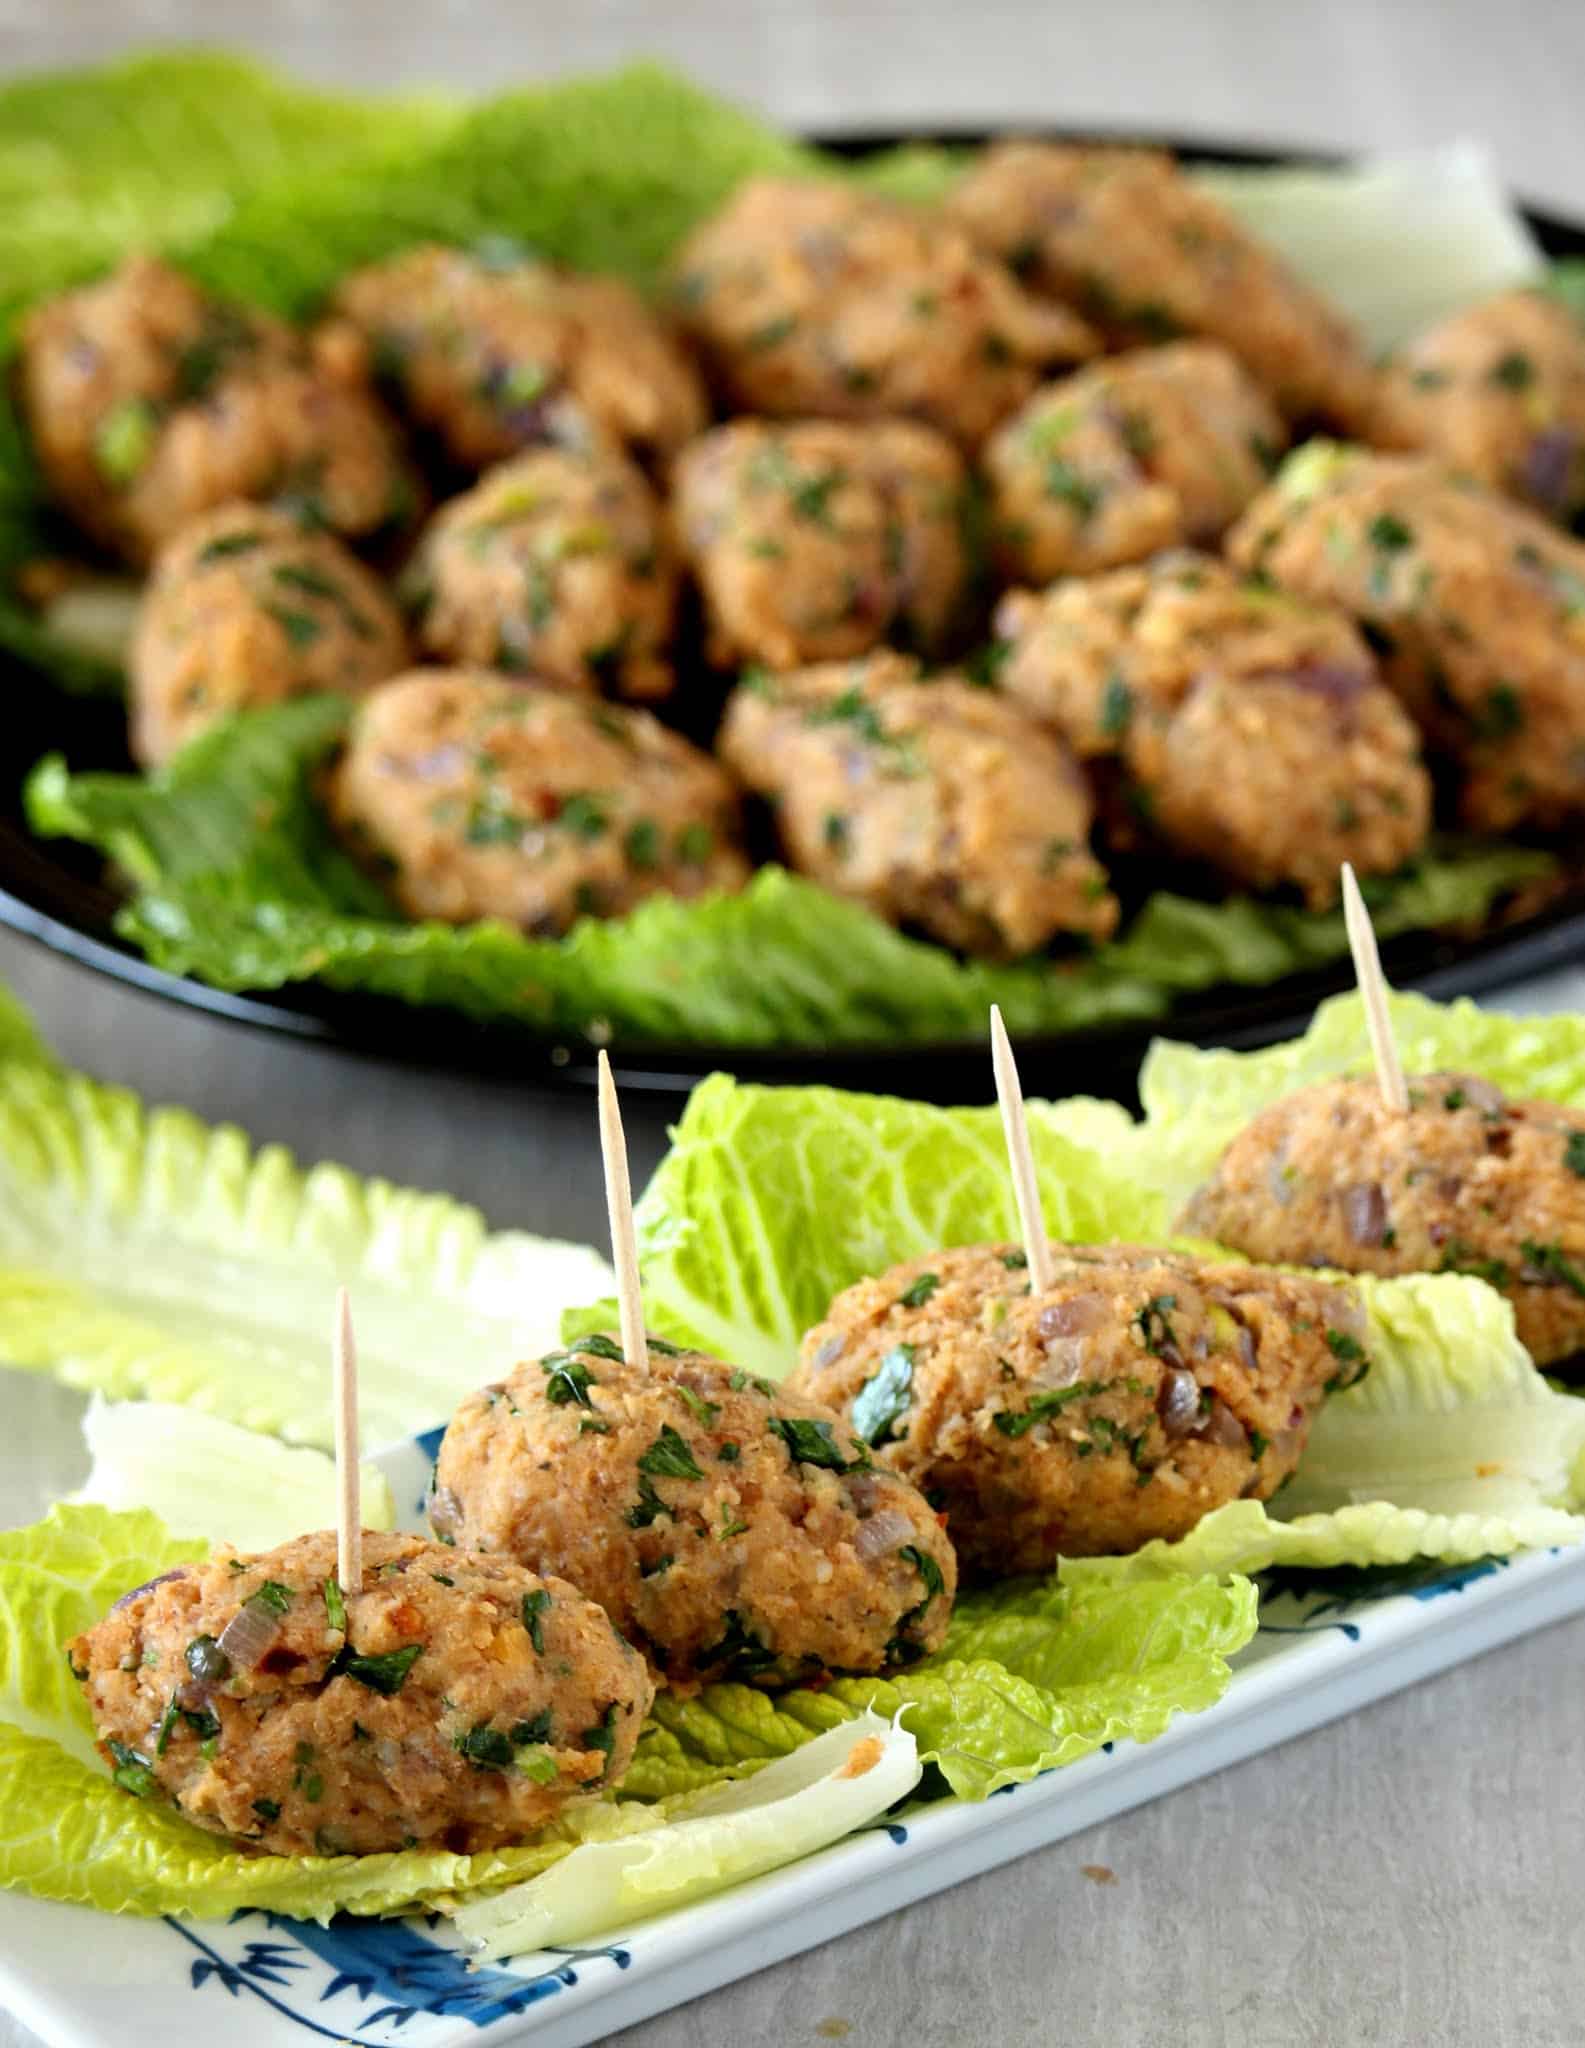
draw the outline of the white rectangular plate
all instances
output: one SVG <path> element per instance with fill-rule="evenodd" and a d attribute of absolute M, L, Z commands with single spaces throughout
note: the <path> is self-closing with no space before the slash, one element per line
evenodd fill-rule
<path fill-rule="evenodd" d="M 1533 1629 L 1585 1610 L 1585 1550 L 1541 1553 L 1427 1574 L 1407 1590 L 1363 1598 L 1311 1590 L 1264 1601 L 1259 1635 L 1237 1658 L 1230 1690 L 1211 1711 L 1181 1718 L 1149 1746 L 1123 1744 L 976 1805 L 945 1799 L 710 1900 L 640 1924 L 592 1950 L 554 1952 L 470 1972 L 440 1922 L 342 1920 L 327 1929 L 252 1911 L 220 1924 L 108 1917 L 15 1894 L 0 1895 L 0 1997 L 54 2048 L 100 2048 L 137 2040 L 225 2040 L 228 2048 L 294 2048 L 311 2040 L 441 2048 L 532 2040 L 536 2048 L 576 2048 L 1235 1762 Z M 406 1526 L 422 1526 L 422 1495 L 441 1432 L 436 1429 L 381 1454 Z"/>

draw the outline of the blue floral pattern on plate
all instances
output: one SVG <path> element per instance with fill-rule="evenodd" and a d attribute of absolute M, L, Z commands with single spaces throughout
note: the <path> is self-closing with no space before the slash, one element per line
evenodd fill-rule
<path fill-rule="evenodd" d="M 188 1966 L 192 1990 L 215 1985 L 235 1997 L 248 1992 L 306 2031 L 340 2043 L 349 2037 L 347 2023 L 327 2024 L 312 2009 L 353 1995 L 361 2006 L 383 2000 L 353 2022 L 359 2031 L 377 2027 L 402 2030 L 418 2016 L 461 2017 L 478 2029 L 524 2011 L 578 1982 L 579 1968 L 600 1960 L 626 1971 L 631 1952 L 620 1946 L 550 1952 L 559 1959 L 528 1975 L 470 1966 L 459 1950 L 432 1939 L 417 1920 L 378 1920 L 340 1916 L 327 1926 L 287 1919 L 272 1913 L 246 1910 L 233 1915 L 225 1930 L 198 1929 L 173 1918 L 165 1921 L 199 1956 Z M 235 1949 L 229 1939 L 230 1928 L 261 1921 L 276 1939 L 247 1938 Z"/>

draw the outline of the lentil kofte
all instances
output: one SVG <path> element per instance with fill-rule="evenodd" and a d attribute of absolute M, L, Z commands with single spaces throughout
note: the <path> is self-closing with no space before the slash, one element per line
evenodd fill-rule
<path fill-rule="evenodd" d="M 708 1358 L 651 1340 L 648 1371 L 626 1361 L 615 1339 L 598 1335 L 516 1368 L 508 1380 L 465 1399 L 451 1421 L 437 1459 L 430 1521 L 444 1541 L 571 1577 L 649 1657 L 662 1681 L 681 1692 L 720 1676 L 771 1687 L 830 1673 L 883 1671 L 941 1646 L 957 1585 L 955 1557 L 938 1518 L 911 1484 L 875 1461 L 826 1406 Z"/>
<path fill-rule="evenodd" d="M 375 373 L 408 418 L 437 438 L 452 463 L 475 472 L 536 445 L 582 446 L 597 433 L 625 448 L 661 459 L 703 428 L 707 409 L 699 374 L 665 327 L 630 287 L 613 278 L 569 274 L 541 262 L 508 241 L 465 250 L 421 245 L 344 278 L 332 301 L 332 325 L 356 331 Z"/>
<path fill-rule="evenodd" d="M 1585 1350 L 1585 1118 L 1550 1102 L 1514 1102 L 1483 1078 L 1440 1072 L 1410 1079 L 1408 1112 L 1390 1110 L 1373 1079 L 1338 1079 L 1294 1092 L 1266 1108 L 1235 1138 L 1185 1211 L 1180 1227 L 1214 1238 L 1253 1258 L 1383 1275 L 1446 1271 L 1473 1273 L 1503 1292 L 1513 1304 L 1519 1337 L 1542 1368 Z"/>
<path fill-rule="evenodd" d="M 941 1509 L 964 1570 L 995 1576 L 1050 1569 L 1059 1557 L 1129 1552 L 1155 1538 L 1177 1540 L 1214 1508 L 1239 1498 L 1268 1499 L 1295 1467 L 1325 1392 L 1361 1376 L 1365 1363 L 1363 1309 L 1348 1287 L 1128 1245 L 1056 1246 L 1054 1287 L 1038 1297 L 1030 1294 L 1024 1253 L 1011 1245 L 977 1245 L 910 1260 L 844 1291 L 806 1337 L 790 1388 L 832 1405 L 881 1464 L 907 1476 Z"/>
<path fill-rule="evenodd" d="M 1228 537 L 1227 552 L 1234 564 L 1300 596 L 1339 607 L 1361 624 L 1379 648 L 1384 674 L 1435 747 L 1460 764 L 1463 821 L 1473 829 L 1499 833 L 1521 823 L 1555 826 L 1585 813 L 1585 548 L 1542 517 L 1423 457 L 1381 455 L 1314 442 L 1289 461 L 1270 489 L 1252 504 Z"/>
<path fill-rule="evenodd" d="M 1585 507 L 1585 328 L 1568 308 L 1542 291 L 1513 290 L 1460 311 L 1419 336 L 1392 357 L 1382 370 L 1368 438 L 1381 445 L 1424 450 L 1492 487 L 1525 501 L 1566 525 Z"/>
<path fill-rule="evenodd" d="M 771 799 L 783 847 L 792 866 L 894 922 L 914 924 L 966 952 L 1002 958 L 1029 954 L 1064 933 L 1103 938 L 1115 927 L 1119 908 L 1087 843 L 1093 815 L 1090 792 L 1066 746 L 1012 701 L 955 677 L 921 680 L 916 662 L 885 650 L 863 659 L 749 680 L 730 698 L 718 744 L 723 758 L 747 787 Z"/>
<path fill-rule="evenodd" d="M 129 666 L 130 741 L 133 753 L 144 765 L 157 765 L 223 715 L 327 690 L 358 695 L 402 669 L 408 652 L 402 617 L 384 585 L 334 537 L 280 508 L 232 503 L 189 523 L 159 554 L 142 599 Z"/>
<path fill-rule="evenodd" d="M 407 915 L 456 923 L 496 917 L 539 937 L 565 933 L 581 915 L 616 916 L 656 893 L 690 896 L 742 887 L 750 870 L 738 846 L 737 802 L 725 773 L 710 757 L 644 712 L 482 671 L 418 669 L 384 684 L 359 701 L 328 791 L 332 820 L 357 857 L 383 880 Z"/>
<path fill-rule="evenodd" d="M 905 415 L 934 425 L 965 446 L 974 446 L 1056 366 L 1075 364 L 1099 352 L 1099 337 L 1077 314 L 1034 298 L 943 215 L 834 182 L 757 177 L 747 181 L 685 241 L 673 266 L 674 300 L 724 395 L 735 410 L 776 416 L 872 419 Z"/>
<path fill-rule="evenodd" d="M 1320 419 L 1353 430 L 1368 416 L 1373 374 L 1358 338 L 1340 316 L 1163 151 L 1011 140 L 983 150 L 946 202 L 953 219 L 1034 288 L 1073 302 L 1104 329 L 1115 345 L 1200 336 L 1230 349 L 1294 421 Z"/>
<path fill-rule="evenodd" d="M 720 666 L 749 661 L 778 669 L 862 654 L 888 640 L 929 650 L 938 647 L 962 606 L 969 568 L 964 532 L 967 472 L 951 441 L 914 421 L 769 423 L 742 419 L 712 431 L 684 451 L 675 468 L 673 510 L 679 543 L 700 584 L 707 616 L 709 657 Z"/>
<path fill-rule="evenodd" d="M 645 699 L 667 696 L 673 684 L 670 645 L 676 610 L 677 572 L 657 499 L 641 470 L 611 445 L 533 449 L 486 472 L 473 489 L 445 503 L 431 523 L 404 580 L 424 650 L 441 661 L 489 666 L 571 688 Z"/>
<path fill-rule="evenodd" d="M 654 1693 L 644 1663 L 595 1603 L 557 1577 L 538 1577 L 506 1557 L 474 1557 L 412 1536 L 365 1533 L 363 1585 L 344 1593 L 336 1581 L 336 1537 L 313 1533 L 256 1557 L 221 1549 L 210 1560 L 174 1570 L 120 1601 L 105 1619 L 66 1646 L 73 1674 L 83 1683 L 101 1752 L 128 1793 L 169 1804 L 194 1825 L 278 1855 L 364 1855 L 424 1846 L 471 1854 L 523 1839 L 545 1824 L 572 1797 L 617 1781 L 629 1765 Z"/>
<path fill-rule="evenodd" d="M 334 532 L 359 541 L 404 527 L 419 503 L 416 482 L 391 427 L 356 365 L 312 352 L 303 338 L 264 312 L 212 298 L 178 270 L 141 255 L 98 282 L 41 303 L 22 322 L 19 393 L 33 448 L 51 491 L 89 535 L 140 565 L 198 515 L 236 499 L 284 500 Z"/>
<path fill-rule="evenodd" d="M 1114 765 L 1125 780 L 1113 830 L 1192 853 L 1234 880 L 1262 891 L 1290 885 L 1315 909 L 1336 902 L 1340 864 L 1347 859 L 1362 874 L 1392 874 L 1424 848 L 1431 821 L 1431 786 L 1414 723 L 1380 676 L 1374 655 L 1346 614 L 1255 584 L 1213 558 L 1185 551 L 1163 554 L 1148 564 L 1007 595 L 997 608 L 996 629 L 1008 651 L 997 675 L 1006 692 L 1059 732 L 1083 761 Z"/>
<path fill-rule="evenodd" d="M 1037 582 L 1145 559 L 1165 547 L 1214 543 L 1264 486 L 1287 441 L 1281 416 L 1231 353 L 1215 344 L 1192 341 L 1110 357 L 1042 388 L 991 436 L 982 461 L 991 499 L 993 548 L 1005 574 Z"/>

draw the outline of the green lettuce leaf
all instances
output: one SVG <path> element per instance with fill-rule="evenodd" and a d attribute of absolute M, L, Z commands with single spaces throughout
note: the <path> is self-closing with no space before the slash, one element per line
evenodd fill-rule
<path fill-rule="evenodd" d="M 10 990 L 0 983 L 0 1065 L 10 1062 L 58 1067 L 58 1058 L 44 1041 L 30 1012 Z"/>
<path fill-rule="evenodd" d="M 1342 919 L 1236 898 L 1211 906 L 1161 893 L 1150 899 L 1126 938 L 1070 963 L 964 964 L 944 949 L 906 937 L 865 910 L 770 866 L 742 894 L 692 903 L 657 896 L 623 920 L 584 919 L 565 940 L 533 940 L 500 924 L 448 925 L 399 921 L 384 897 L 338 849 L 312 793 L 316 771 L 343 731 L 347 707 L 338 699 L 303 699 L 219 724 L 153 777 L 71 774 L 58 756 L 41 763 L 28 784 L 29 818 L 38 832 L 87 839 L 132 876 L 139 889 L 117 926 L 161 967 L 230 988 L 261 988 L 316 977 L 335 986 L 458 1008 L 473 1017 L 524 1020 L 546 1031 L 753 1046 L 977 1039 L 993 1001 L 1016 1033 L 1060 1031 L 1160 1016 L 1172 996 L 1226 981 L 1263 983 L 1347 952 Z M 1380 933 L 1480 919 L 1501 896 L 1547 870 L 1547 858 L 1521 850 L 1450 845 L 1378 891 L 1374 916 Z"/>
<path fill-rule="evenodd" d="M 824 1088 L 770 1088 L 714 1075 L 693 1091 L 667 1153 L 635 1211 L 648 1312 L 673 1319 L 668 1328 L 756 1373 L 779 1379 L 792 1369 L 803 1332 L 823 1316 L 833 1295 L 862 1276 L 939 1246 L 1019 1235 L 997 1109 L 953 1110 Z M 1078 1240 L 1111 1235 L 1127 1228 L 1127 1180 L 1102 1172 L 1088 1142 L 1131 1130 L 1125 1111 L 1081 1100 L 1075 1105 L 1028 1104 L 1032 1145 L 1048 1226 L 1054 1235 Z"/>
<path fill-rule="evenodd" d="M 0 1532 L 0 1719 L 18 1730 L 64 1744 L 79 1760 L 95 1761 L 91 1730 L 79 1687 L 71 1676 L 64 1657 L 64 1643 L 100 1619 L 117 1599 L 165 1569 L 204 1556 L 208 1546 L 203 1541 L 174 1541 L 152 1511 L 113 1514 L 103 1509 L 62 1504 L 37 1525 Z"/>
<path fill-rule="evenodd" d="M 774 1697 L 734 1683 L 711 1686 L 685 1702 L 663 1692 L 622 1789 L 624 1796 L 661 1797 L 719 1781 L 723 1775 L 788 1753 L 861 1711 L 901 1720 L 918 1742 L 922 1760 L 936 1765 L 955 1794 L 972 1800 L 1079 1759 L 1111 1740 L 1150 1741 L 1163 1732 L 1177 1712 L 1199 1711 L 1215 1703 L 1229 1684 L 1229 1659 L 1255 1633 L 1257 1595 L 1246 1579 L 1163 1578 L 1118 1584 L 1067 1581 L 1066 1565 L 1061 1582 L 1020 1580 L 962 1596 L 944 1650 L 892 1679 L 839 1679 L 818 1693 L 797 1690 Z"/>
<path fill-rule="evenodd" d="M 1237 1501 L 1215 1511 L 1178 1543 L 1154 1541 L 1129 1558 L 1074 1561 L 1064 1575 L 1116 1583 L 1168 1574 L 1258 1573 L 1272 1567 L 1312 1570 L 1400 1565 L 1421 1558 L 1457 1563 L 1534 1547 L 1585 1541 L 1585 1401 L 1554 1391 L 1517 1339 L 1511 1305 L 1482 1281 L 1458 1274 L 1360 1281 L 1369 1317 L 1370 1370 L 1362 1382 L 1331 1397 L 1318 1417 L 1297 1473 L 1271 1504 Z"/>
<path fill-rule="evenodd" d="M 1370 1072 L 1369 1048 L 1360 997 L 1352 993 L 1323 1003 L 1303 1036 L 1255 1053 L 1206 1050 L 1164 1040 L 1155 1041 L 1143 1065 L 1139 1085 L 1147 1124 L 1137 1161 L 1161 1192 L 1161 1228 L 1209 1171 L 1232 1138 L 1263 1108 L 1287 1093 L 1329 1077 Z M 1514 1096 L 1552 1100 L 1574 1108 L 1585 1107 L 1585 1018 L 1571 1014 L 1516 1018 L 1480 1008 L 1466 998 L 1445 1006 L 1416 995 L 1392 994 L 1389 1000 L 1394 1035 L 1406 1072 L 1467 1071 L 1488 1079 Z"/>
<path fill-rule="evenodd" d="M 1518 1536 L 1519 1543 L 1579 1540 L 1585 1523 L 1575 1519 L 1571 1536 L 1560 1533 L 1561 1516 L 1545 1523 L 1547 1510 L 1585 1508 L 1585 1401 L 1554 1391 L 1517 1338 L 1511 1303 L 1478 1278 L 1449 1274 L 1359 1280 L 1369 1319 L 1370 1371 L 1362 1382 L 1329 1400 L 1314 1425 L 1305 1457 L 1283 1496 L 1282 1513 L 1297 1516 L 1377 1499 L 1449 1517 L 1506 1519 L 1518 1530 L 1534 1515 L 1538 1534 Z"/>
<path fill-rule="evenodd" d="M 543 1875 L 487 1898 L 466 1901 L 455 1911 L 454 1928 L 482 1958 L 512 1956 L 544 1948 L 580 1946 L 609 1930 L 714 1894 L 819 1850 L 878 1818 L 910 1793 L 922 1774 L 916 1743 L 905 1728 L 866 1713 L 768 1764 L 749 1783 L 729 1779 L 672 1803 L 661 1824 L 582 1844 Z"/>
<path fill-rule="evenodd" d="M 394 163 L 442 137 L 461 117 L 461 110 L 439 98 L 350 98 L 290 81 L 234 54 L 207 52 L 154 52 L 93 69 L 32 76 L 0 90 L 0 276 L 7 292 L 37 293 L 82 276 L 137 244 L 176 249 L 217 232 L 243 198 L 281 184 L 336 179 L 351 168 Z"/>
<path fill-rule="evenodd" d="M 194 1828 L 167 1807 L 140 1802 L 116 1786 L 93 1751 L 90 1717 L 62 1654 L 67 1639 L 98 1620 L 114 1600 L 164 1570 L 203 1555 L 205 1545 L 173 1541 L 153 1513 L 117 1513 L 91 1505 L 61 1505 L 39 1524 L 0 1535 L 0 1888 L 19 1887 L 43 1897 L 139 1915 L 177 1913 L 213 1919 L 247 1907 L 326 1921 L 339 1910 L 378 1914 L 528 1877 L 566 1853 L 570 1842 L 560 1835 L 479 1857 L 416 1851 L 367 1857 L 283 1858 L 242 1852 Z"/>
<path fill-rule="evenodd" d="M 0 1065 L 0 1358 L 112 1396 L 191 1403 L 236 1424 L 323 1447 L 331 1442 L 326 1356 L 335 1286 L 350 1286 L 359 1326 L 364 1437 L 376 1444 L 444 1419 L 466 1388 L 555 1342 L 560 1302 L 607 1286 L 610 1268 L 590 1249 L 513 1233 L 491 1234 L 475 1209 L 324 1164 L 305 1171 L 279 1146 L 254 1151 L 236 1128 L 207 1126 L 182 1110 L 147 1110 L 130 1093 L 17 1060 Z"/>
<path fill-rule="evenodd" d="M 83 1420 L 83 1434 L 93 1463 L 88 1479 L 74 1498 L 114 1509 L 148 1509 L 158 1515 L 172 1538 L 228 1543 L 243 1551 L 266 1551 L 311 1529 L 334 1527 L 339 1505 L 334 1459 L 317 1449 L 286 1444 L 199 1410 L 160 1402 L 107 1402 L 96 1396 Z M 389 1483 L 378 1466 L 365 1462 L 360 1469 L 361 1524 L 366 1529 L 389 1530 L 397 1516 Z"/>

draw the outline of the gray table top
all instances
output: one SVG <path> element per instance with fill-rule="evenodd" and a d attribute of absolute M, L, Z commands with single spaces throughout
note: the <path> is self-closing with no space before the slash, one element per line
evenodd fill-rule
<path fill-rule="evenodd" d="M 976 2041 L 1026 2048 L 1060 2037 L 1073 2048 L 1469 2044 L 1469 2048 L 1561 2048 L 1584 2039 L 1569 1931 L 1585 1874 L 1578 1788 L 1585 1779 L 1585 1621 L 1554 1628 L 1223 1774 L 621 2036 L 631 2048 L 812 2043 L 841 2031 L 868 2048 Z M 264 9 L 227 0 L 57 0 L 48 11 L 0 2 L 0 73 L 85 60 L 149 39 L 244 43 L 315 76 L 351 85 L 442 80 L 470 87 L 659 54 L 790 121 L 824 128 L 1044 119 L 1379 149 L 1478 134 L 1525 193 L 1585 213 L 1578 103 L 1585 63 L 1585 10 L 1557 4 L 1498 10 L 1471 0 L 1336 0 L 1324 11 L 1223 0 L 1176 6 L 1121 0 L 1084 10 L 985 0 L 968 14 L 943 0 L 591 0 L 400 9 L 372 0 Z M 273 1042 L 120 990 L 10 938 L 0 938 L 0 976 L 35 1007 L 52 1040 L 73 1064 L 298 1150 L 476 1200 L 495 1223 L 598 1239 L 604 1226 L 589 1106 Z M 77 1398 L 47 1381 L 0 1374 L 0 1524 L 29 1519 L 81 1477 Z M 633 1103 L 626 1116 L 639 1183 L 664 1147 L 664 1114 Z M 1585 1008 L 1585 973 L 1505 996 L 1503 1007 Z M 36 2048 L 33 2037 L 0 2013 L 0 2048 Z M 1118 1882 L 1097 1886 L 1083 1866 L 1108 1865 Z"/>

